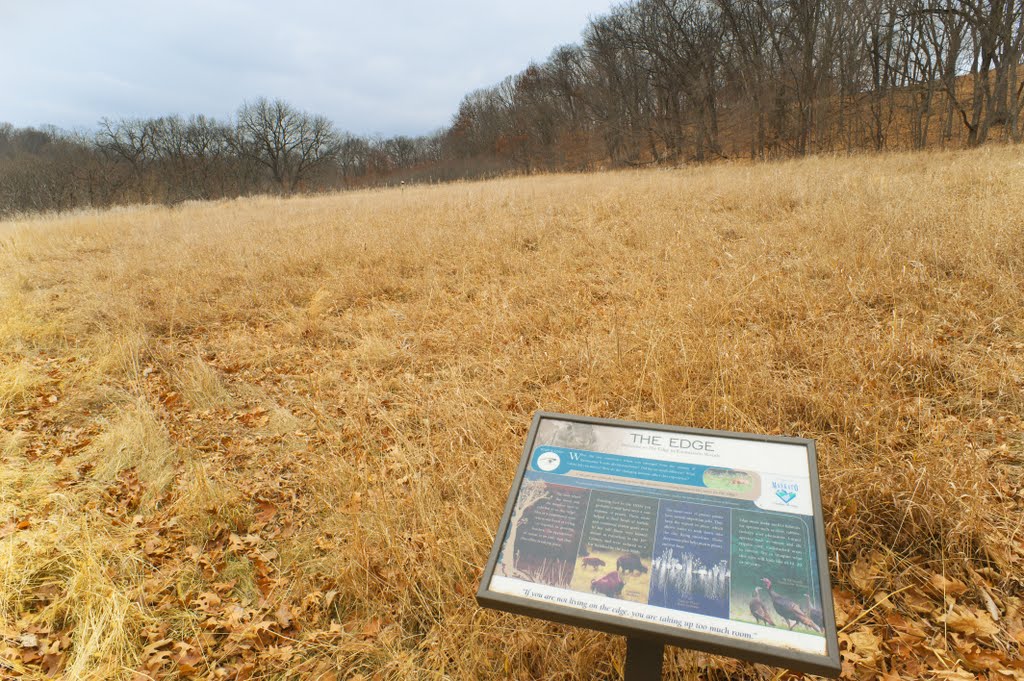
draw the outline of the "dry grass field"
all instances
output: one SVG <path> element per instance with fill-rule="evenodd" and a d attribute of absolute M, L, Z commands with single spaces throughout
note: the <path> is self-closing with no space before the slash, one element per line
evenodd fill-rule
<path fill-rule="evenodd" d="M 531 417 L 535 409 L 817 438 L 832 572 L 846 679 L 1024 679 L 1024 156 L 1019 148 L 997 147 L 968 152 L 811 159 L 775 164 L 538 177 L 309 197 L 118 209 L 0 223 L 0 678 L 203 679 L 616 679 L 622 674 L 624 642 L 614 637 L 481 610 L 473 598 Z M 668 679 L 782 679 L 776 670 L 669 648 Z"/>

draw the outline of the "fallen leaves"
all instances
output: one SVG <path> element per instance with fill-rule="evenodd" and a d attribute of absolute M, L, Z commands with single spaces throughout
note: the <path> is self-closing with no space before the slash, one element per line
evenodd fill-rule
<path fill-rule="evenodd" d="M 944 597 L 956 597 L 961 595 L 968 590 L 967 585 L 958 580 L 948 578 L 943 575 L 934 572 L 929 579 L 929 584 L 932 588 L 933 592 Z"/>
<path fill-rule="evenodd" d="M 184 679 L 201 678 L 204 657 L 200 648 L 187 642 L 165 638 L 149 643 L 143 650 L 141 656 L 141 669 L 137 670 L 136 678 L 141 679 L 150 678 L 154 675 L 160 676 L 172 670 Z"/>
<path fill-rule="evenodd" d="M 974 574 L 979 589 L 972 589 L 964 581 L 904 563 L 904 577 L 915 580 L 890 594 L 875 588 L 874 576 L 881 561 L 868 559 L 850 573 L 856 575 L 858 595 L 850 591 L 836 590 L 833 595 L 842 657 L 842 678 L 853 679 L 933 677 L 955 679 L 975 678 L 976 674 L 990 675 L 991 679 L 1016 679 L 1024 670 L 1020 654 L 1024 633 L 1016 629 L 1019 615 L 1016 598 L 1007 599 L 1007 615 L 1014 622 L 1004 627 L 989 611 L 990 606 L 984 594 L 993 588 L 986 578 L 997 573 Z"/>
<path fill-rule="evenodd" d="M 261 527 L 265 526 L 278 514 L 278 509 L 276 505 L 267 500 L 258 500 L 256 506 L 257 511 L 255 517 L 256 524 Z"/>
<path fill-rule="evenodd" d="M 64 666 L 72 642 L 68 632 L 54 632 L 49 627 L 31 624 L 19 633 L 17 629 L 0 625 L 0 670 L 9 669 L 19 670 L 38 669 L 47 676 L 56 677 Z"/>
<path fill-rule="evenodd" d="M 245 412 L 237 412 L 232 415 L 233 418 L 244 425 L 251 428 L 266 426 L 270 419 L 268 410 L 262 407 L 258 407 Z"/>
<path fill-rule="evenodd" d="M 849 573 L 850 583 L 863 595 L 869 596 L 873 594 L 884 573 L 885 561 L 884 555 L 878 551 L 861 557 L 851 566 Z"/>
<path fill-rule="evenodd" d="M 29 529 L 31 526 L 31 521 L 27 518 L 19 518 L 15 517 L 10 519 L 2 526 L 0 526 L 0 538 L 6 537 L 16 532 Z"/>
<path fill-rule="evenodd" d="M 842 634 L 841 643 L 846 642 L 849 646 L 845 657 L 855 663 L 873 666 L 883 654 L 881 647 L 881 638 L 868 627 L 862 627 L 848 634 Z"/>
<path fill-rule="evenodd" d="M 289 605 L 283 604 L 275 611 L 274 616 L 276 621 L 283 631 L 291 628 L 294 617 L 294 613 Z"/>
<path fill-rule="evenodd" d="M 190 604 L 193 609 L 206 614 L 213 614 L 218 609 L 222 602 L 221 598 L 214 592 L 205 592 L 196 596 Z"/>
<path fill-rule="evenodd" d="M 1001 631 L 988 613 L 961 607 L 957 607 L 946 615 L 942 619 L 951 630 L 977 638 L 983 638 L 990 639 Z"/>

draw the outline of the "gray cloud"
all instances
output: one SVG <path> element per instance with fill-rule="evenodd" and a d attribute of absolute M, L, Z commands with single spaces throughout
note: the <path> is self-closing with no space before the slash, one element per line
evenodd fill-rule
<path fill-rule="evenodd" d="M 555 46 L 577 40 L 589 14 L 600 14 L 609 7 L 609 0 L 523 0 L 485 3 L 467 0 L 432 3 L 401 0 L 380 4 L 304 0 L 289 4 L 267 0 L 204 2 L 197 0 L 148 3 L 107 0 L 89 3 L 55 0 L 15 4 L 0 26 L 0 120 L 20 125 L 55 124 L 66 128 L 92 128 L 100 118 L 200 113 L 222 117 L 232 113 L 243 100 L 259 96 L 280 96 L 303 109 L 327 115 L 342 128 L 360 134 L 422 134 L 448 124 L 463 95 L 545 58 Z"/>

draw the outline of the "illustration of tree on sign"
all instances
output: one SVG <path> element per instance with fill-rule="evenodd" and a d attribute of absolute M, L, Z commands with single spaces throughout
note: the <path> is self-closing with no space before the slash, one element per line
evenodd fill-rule
<path fill-rule="evenodd" d="M 500 573 L 504 576 L 533 581 L 530 576 L 522 572 L 515 567 L 515 544 L 520 525 L 524 523 L 530 509 L 539 502 L 549 497 L 546 483 L 542 481 L 535 481 L 525 480 L 520 487 L 520 491 L 509 524 L 509 528 L 499 566 Z"/>

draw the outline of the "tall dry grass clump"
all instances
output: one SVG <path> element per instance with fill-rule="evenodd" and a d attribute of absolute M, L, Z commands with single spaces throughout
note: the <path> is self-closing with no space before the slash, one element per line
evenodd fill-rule
<path fill-rule="evenodd" d="M 623 644 L 603 635 L 480 610 L 472 600 L 533 411 L 537 409 L 816 438 L 846 677 L 1007 678 L 1019 673 L 1024 549 L 1021 415 L 1024 410 L 1024 165 L 1013 147 L 968 152 L 810 159 L 786 163 L 542 177 L 325 196 L 134 208 L 0 224 L 0 665 L 11 675 L 63 674 L 67 678 L 616 678 L 622 672 Z M 774 670 L 672 650 L 667 678 L 776 678 Z"/>

